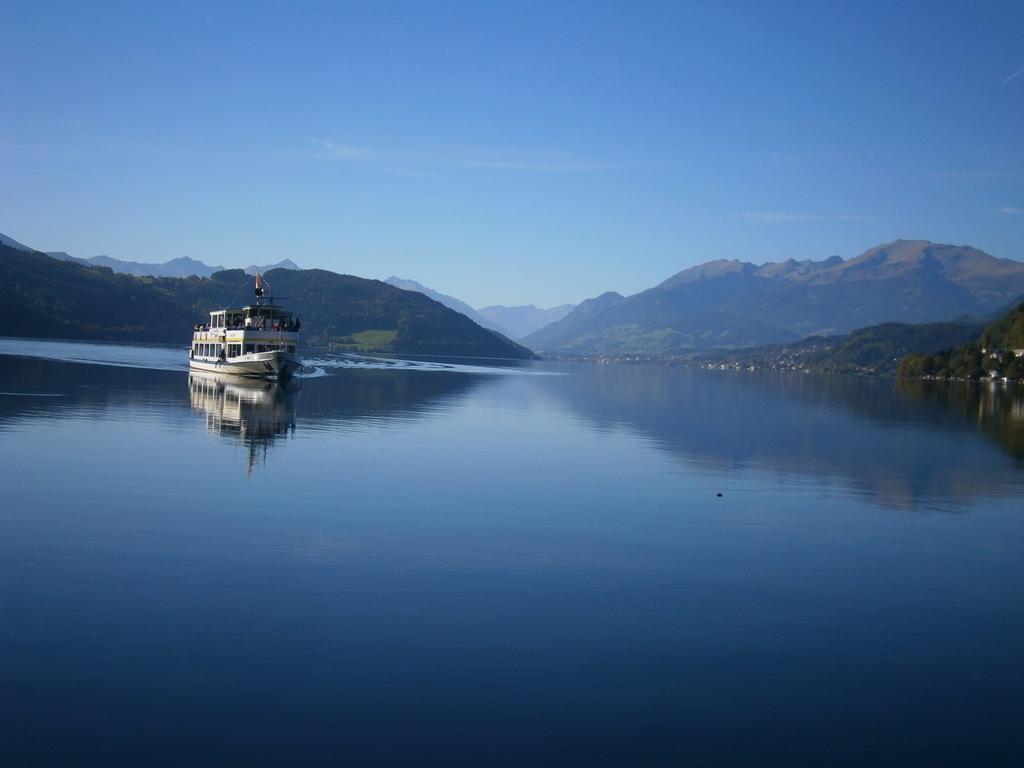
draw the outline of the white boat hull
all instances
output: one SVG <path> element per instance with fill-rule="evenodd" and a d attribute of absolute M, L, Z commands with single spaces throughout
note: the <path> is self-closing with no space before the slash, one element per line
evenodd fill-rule
<path fill-rule="evenodd" d="M 302 368 L 301 358 L 297 354 L 280 351 L 252 353 L 222 360 L 198 357 L 190 357 L 189 367 L 193 370 L 219 374 L 225 374 L 259 378 L 288 379 Z"/>

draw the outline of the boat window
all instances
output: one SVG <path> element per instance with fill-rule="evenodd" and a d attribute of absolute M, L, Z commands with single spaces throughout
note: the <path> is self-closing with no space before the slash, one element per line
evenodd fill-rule
<path fill-rule="evenodd" d="M 245 344 L 245 352 L 246 354 L 250 354 L 254 352 L 255 350 L 255 345 L 253 344 Z"/>
<path fill-rule="evenodd" d="M 288 345 L 287 351 L 290 353 L 294 353 L 296 349 L 296 345 Z"/>

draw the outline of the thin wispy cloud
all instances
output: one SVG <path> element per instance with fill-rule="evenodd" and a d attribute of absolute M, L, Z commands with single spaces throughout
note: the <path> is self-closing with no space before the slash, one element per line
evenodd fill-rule
<path fill-rule="evenodd" d="M 1019 215 L 1024 214 L 1024 208 L 1019 207 L 1007 206 L 997 208 L 997 212 L 1004 215 Z"/>
<path fill-rule="evenodd" d="M 31 169 L 31 173 L 50 176 L 54 176 L 74 178 L 95 179 L 109 179 L 109 176 L 91 173 L 58 170 L 42 169 Z"/>
<path fill-rule="evenodd" d="M 1012 81 L 1024 73 L 1024 67 L 1022 67 L 1005 78 L 1002 82 L 1003 86 L 1004 85 Z"/>
<path fill-rule="evenodd" d="M 315 140 L 314 144 L 319 148 L 317 156 L 337 160 L 372 164 L 386 170 L 393 170 L 397 168 L 418 168 L 492 170 L 550 173 L 580 173 L 606 171 L 626 167 L 594 162 L 556 153 L 521 152 L 512 150 L 469 148 L 441 149 L 426 151 L 414 151 L 377 148 L 335 141 Z"/>
<path fill-rule="evenodd" d="M 948 169 L 936 171 L 930 174 L 934 179 L 949 180 L 958 180 L 981 181 L 996 179 L 1002 179 L 1013 178 L 1016 174 L 1002 169 L 986 168 L 962 168 L 960 169 Z"/>
<path fill-rule="evenodd" d="M 844 222 L 867 221 L 872 220 L 873 217 L 863 215 L 847 214 L 830 215 L 794 212 L 769 211 L 734 213 L 735 218 L 738 218 L 759 223 L 772 224 L 814 222 Z"/>
<path fill-rule="evenodd" d="M 315 143 L 321 147 L 325 156 L 344 159 L 366 158 L 370 156 L 373 152 L 370 148 L 356 145 L 327 141 L 317 140 Z"/>

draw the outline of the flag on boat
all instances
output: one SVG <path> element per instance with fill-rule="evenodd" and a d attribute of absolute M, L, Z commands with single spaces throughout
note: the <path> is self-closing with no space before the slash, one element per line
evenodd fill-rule
<path fill-rule="evenodd" d="M 268 286 L 265 282 L 257 269 L 255 277 L 255 282 L 256 286 L 255 291 L 255 295 L 259 296 L 263 296 L 265 294 L 265 290 Z"/>

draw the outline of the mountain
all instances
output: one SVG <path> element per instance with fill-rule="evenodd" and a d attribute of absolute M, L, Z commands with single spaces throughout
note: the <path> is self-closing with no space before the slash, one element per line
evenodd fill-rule
<path fill-rule="evenodd" d="M 180 257 L 161 263 L 152 264 L 126 261 L 122 261 L 105 255 L 100 255 L 84 260 L 92 265 L 109 267 L 115 272 L 139 276 L 170 277 L 208 277 L 214 273 L 224 269 L 222 265 L 211 266 L 188 257 Z"/>
<path fill-rule="evenodd" d="M 19 250 L 26 251 L 31 251 L 32 249 L 0 233 L 0 245 L 2 245 Z"/>
<path fill-rule="evenodd" d="M 114 272 L 139 276 L 168 277 L 209 277 L 216 272 L 224 271 L 225 267 L 221 265 L 211 266 L 188 257 L 180 257 L 161 263 L 149 263 L 125 261 L 102 255 L 89 258 L 74 257 L 64 252 L 48 252 L 48 256 L 66 261 L 74 261 L 87 265 L 108 267 Z M 275 269 L 299 270 L 299 266 L 289 259 L 285 259 L 275 264 L 265 265 L 251 265 L 245 268 L 244 273 L 254 275 L 258 269 L 262 273 Z"/>
<path fill-rule="evenodd" d="M 215 272 L 211 277 L 163 278 L 129 276 L 105 268 L 52 258 L 43 253 L 0 245 L 0 280 L 7 288 L 9 312 L 4 332 L 9 336 L 187 343 L 193 325 L 212 309 L 251 302 L 253 280 L 240 269 Z M 382 282 L 320 270 L 274 269 L 266 276 L 276 289 L 290 298 L 290 306 L 302 319 L 305 344 L 362 349 L 370 338 L 375 348 L 393 353 L 526 359 L 533 356 L 529 350 L 418 293 L 400 290 Z"/>
<path fill-rule="evenodd" d="M 180 257 L 161 263 L 149 263 L 125 261 L 102 255 L 87 258 L 75 257 L 61 251 L 56 251 L 45 254 L 54 259 L 79 263 L 88 266 L 97 266 L 109 268 L 116 273 L 138 276 L 169 277 L 209 277 L 215 272 L 224 270 L 223 266 L 210 266 L 200 261 L 185 257 Z"/>
<path fill-rule="evenodd" d="M 60 261 L 40 252 L 0 245 L 0 279 L 7 288 L 6 300 L 10 308 L 5 325 L 4 335 L 41 338 L 104 339 L 127 341 L 188 342 L 189 328 L 201 317 L 196 310 L 167 291 L 160 290 L 153 281 L 115 273 L 108 269 L 87 266 L 73 261 Z"/>
<path fill-rule="evenodd" d="M 180 257 L 161 263 L 150 263 L 119 260 L 105 255 L 100 255 L 88 258 L 76 257 L 62 251 L 52 251 L 45 254 L 57 260 L 75 262 L 89 266 L 98 266 L 107 267 L 117 273 L 139 276 L 168 277 L 209 277 L 216 272 L 223 271 L 226 267 L 219 265 L 212 266 L 188 257 Z M 261 266 L 251 265 L 244 270 L 248 274 L 255 274 L 256 270 L 264 272 L 279 268 L 290 269 L 301 269 L 298 265 L 289 259 L 285 259 L 275 264 Z M 26 252 L 34 250 L 0 233 L 0 243 Z"/>
<path fill-rule="evenodd" d="M 551 308 L 544 309 L 531 305 L 511 306 L 494 305 L 478 309 L 478 313 L 493 323 L 511 338 L 520 339 L 568 315 L 575 307 L 571 304 L 566 304 Z"/>
<path fill-rule="evenodd" d="M 540 309 L 532 305 L 510 307 L 498 305 L 490 306 L 479 310 L 456 298 L 427 287 L 413 280 L 391 276 L 385 282 L 401 289 L 422 293 L 452 309 L 465 315 L 481 326 L 498 332 L 512 339 L 519 339 L 565 316 L 573 309 L 573 305 L 563 305 L 549 309 Z"/>
<path fill-rule="evenodd" d="M 274 269 L 281 269 L 298 270 L 302 268 L 287 258 L 275 264 L 259 266 L 257 265 L 251 265 L 245 268 L 244 272 L 249 275 L 255 275 L 257 271 L 264 273 Z"/>
<path fill-rule="evenodd" d="M 403 290 L 421 293 L 453 310 L 466 316 L 482 327 L 501 333 L 506 336 L 510 335 L 506 330 L 483 315 L 461 300 L 434 290 L 412 280 L 392 276 L 383 282 Z"/>
<path fill-rule="evenodd" d="M 812 335 L 831 336 L 886 322 L 927 323 L 963 316 L 983 317 L 1024 292 L 1024 262 L 996 258 L 971 247 L 902 240 L 873 248 L 854 259 L 844 260 L 837 256 L 821 261 L 787 261 L 760 265 L 738 261 L 715 260 L 684 270 L 650 289 L 626 298 L 610 293 L 581 304 L 566 317 L 527 336 L 523 341 L 534 349 L 549 353 L 600 354 L 669 354 L 687 350 L 757 346 L 795 341 Z"/>

